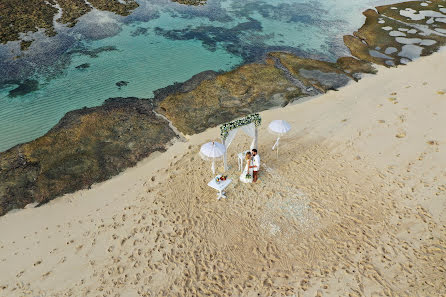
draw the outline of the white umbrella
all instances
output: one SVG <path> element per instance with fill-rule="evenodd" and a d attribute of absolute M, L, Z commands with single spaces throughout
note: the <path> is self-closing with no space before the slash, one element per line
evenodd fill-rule
<path fill-rule="evenodd" d="M 277 157 L 279 153 L 279 145 L 280 137 L 282 136 L 291 130 L 291 127 L 286 121 L 282 120 L 274 120 L 269 124 L 268 128 L 271 133 L 278 135 L 278 137 L 273 147 L 272 146 L 272 150 L 275 150 L 277 147 Z"/>
<path fill-rule="evenodd" d="M 208 160 L 212 160 L 212 166 L 211 168 L 214 175 L 215 173 L 215 160 L 224 156 L 226 149 L 224 145 L 220 143 L 216 142 L 210 142 L 201 146 L 200 153 L 200 155 L 203 159 Z"/>

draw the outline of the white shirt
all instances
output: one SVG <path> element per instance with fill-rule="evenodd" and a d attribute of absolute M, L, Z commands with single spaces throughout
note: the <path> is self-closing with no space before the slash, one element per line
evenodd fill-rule
<path fill-rule="evenodd" d="M 260 158 L 259 154 L 256 154 L 253 158 L 253 162 L 252 166 L 256 166 L 253 169 L 253 171 L 259 171 L 260 167 Z"/>

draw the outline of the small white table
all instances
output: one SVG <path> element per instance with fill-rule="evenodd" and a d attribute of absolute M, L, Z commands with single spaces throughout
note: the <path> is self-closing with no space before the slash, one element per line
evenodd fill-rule
<path fill-rule="evenodd" d="M 229 178 L 223 181 L 217 182 L 216 180 L 217 176 L 219 179 L 221 176 L 222 175 L 218 175 L 212 179 L 208 184 L 208 186 L 218 191 L 217 196 L 217 200 L 219 200 L 222 198 L 226 198 L 224 190 L 232 181 L 230 178 L 229 180 Z"/>
<path fill-rule="evenodd" d="M 242 152 L 238 154 L 238 164 L 240 172 L 244 171 L 243 170 L 243 163 L 246 157 L 246 153 L 251 151 L 248 150 L 243 152 Z"/>

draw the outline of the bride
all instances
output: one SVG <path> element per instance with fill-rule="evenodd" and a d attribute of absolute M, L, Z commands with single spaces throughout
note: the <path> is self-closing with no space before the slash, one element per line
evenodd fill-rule
<path fill-rule="evenodd" d="M 250 152 L 247 152 L 246 155 L 245 159 L 247 164 L 246 165 L 244 170 L 240 176 L 240 181 L 244 183 L 252 183 L 253 179 L 253 169 L 249 167 L 252 166 L 252 160 L 251 158 L 252 156 Z"/>

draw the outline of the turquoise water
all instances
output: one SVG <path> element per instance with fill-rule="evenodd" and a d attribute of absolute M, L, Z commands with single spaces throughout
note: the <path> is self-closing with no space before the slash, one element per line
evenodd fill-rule
<path fill-rule="evenodd" d="M 274 50 L 287 50 L 303 56 L 332 60 L 349 53 L 342 42 L 342 35 L 351 33 L 362 25 L 364 19 L 361 13 L 364 9 L 391 1 L 372 1 L 360 0 L 355 2 L 330 0 L 322 1 L 281 0 L 259 1 L 212 0 L 202 7 L 189 7 L 167 1 L 137 1 L 142 5 L 129 17 L 119 17 L 107 12 L 94 11 L 82 17 L 74 28 L 57 27 L 59 33 L 56 37 L 48 38 L 39 33 L 34 36 L 37 40 L 25 55 L 18 60 L 12 58 L 17 52 L 17 43 L 0 44 L 0 152 L 17 144 L 32 140 L 44 134 L 60 120 L 66 112 L 84 107 L 98 106 L 109 97 L 130 97 L 151 98 L 154 90 L 178 82 L 185 81 L 195 74 L 206 70 L 227 71 L 243 63 L 259 60 L 266 52 Z M 18 87 L 18 81 L 33 79 L 39 82 L 38 88 L 25 94 L 12 97 L 9 92 Z M 114 84 L 119 81 L 126 81 L 129 85 L 119 88 Z M 87 63 L 89 67 L 81 70 L 75 67 Z"/>

